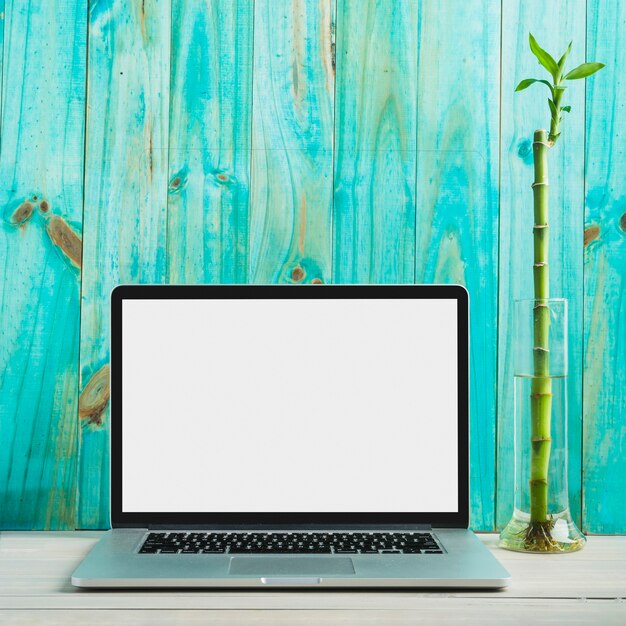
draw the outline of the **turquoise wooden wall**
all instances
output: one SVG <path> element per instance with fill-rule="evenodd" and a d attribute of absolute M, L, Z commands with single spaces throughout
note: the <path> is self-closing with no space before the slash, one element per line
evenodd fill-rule
<path fill-rule="evenodd" d="M 608 64 L 592 81 L 574 83 L 567 95 L 573 110 L 551 162 L 554 293 L 570 298 L 569 479 L 574 516 L 587 532 L 626 532 L 626 87 L 626 5 L 608 0 L 333 0 L 90 0 L 0 0 L 0 211 L 0 528 L 96 528 L 108 526 L 108 293 L 119 282 L 222 283 L 373 283 L 458 282 L 467 285 L 472 297 L 471 452 L 472 527 L 482 530 L 503 526 L 512 504 L 512 389 L 511 300 L 532 294 L 528 254 L 531 232 L 532 131 L 548 122 L 543 96 L 512 93 L 517 80 L 539 71 L 527 48 L 528 30 L 556 53 L 574 38 L 573 63 L 588 58 Z"/>

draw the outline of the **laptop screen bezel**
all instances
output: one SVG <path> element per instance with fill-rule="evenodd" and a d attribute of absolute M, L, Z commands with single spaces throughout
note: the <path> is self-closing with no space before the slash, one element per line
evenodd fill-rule
<path fill-rule="evenodd" d="M 469 520 L 469 436 L 468 325 L 469 321 L 468 294 L 464 287 L 457 285 L 309 285 L 305 286 L 277 285 L 209 285 L 193 286 L 171 285 L 123 285 L 115 288 L 111 295 L 111 407 L 110 416 L 111 452 L 111 524 L 112 528 L 191 527 L 265 526 L 269 527 L 326 526 L 430 525 L 440 527 L 468 528 Z M 289 513 L 167 512 L 123 512 L 122 507 L 122 328 L 123 324 L 122 307 L 124 300 L 141 299 L 303 299 L 407 299 L 453 299 L 457 301 L 458 391 L 458 512 L 414 512 Z"/>

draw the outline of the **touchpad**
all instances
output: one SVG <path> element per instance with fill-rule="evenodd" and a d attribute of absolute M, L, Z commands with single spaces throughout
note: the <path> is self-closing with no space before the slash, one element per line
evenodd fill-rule
<path fill-rule="evenodd" d="M 281 576 L 354 575 L 355 571 L 351 558 L 346 557 L 323 557 L 267 556 L 250 557 L 246 556 L 231 558 L 229 570 L 229 574 L 235 575 Z"/>

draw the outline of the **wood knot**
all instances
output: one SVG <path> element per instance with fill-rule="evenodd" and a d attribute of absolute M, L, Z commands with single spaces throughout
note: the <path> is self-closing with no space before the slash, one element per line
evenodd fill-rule
<path fill-rule="evenodd" d="M 626 212 L 625 213 L 624 212 L 620 218 L 619 223 L 619 224 L 622 231 L 626 232 Z"/>
<path fill-rule="evenodd" d="M 67 223 L 61 216 L 52 216 L 47 223 L 46 228 L 48 234 L 53 244 L 59 248 L 66 258 L 68 258 L 73 265 L 80 269 L 82 265 L 82 241 L 80 237 Z"/>
<path fill-rule="evenodd" d="M 532 143 L 529 139 L 524 139 L 519 143 L 518 148 L 518 156 L 523 159 L 525 159 L 531 155 L 532 155 Z"/>
<path fill-rule="evenodd" d="M 79 418 L 85 420 L 90 424 L 98 426 L 102 426 L 102 416 L 107 406 L 110 396 L 110 366 L 106 364 L 92 376 L 80 395 L 78 405 Z"/>
<path fill-rule="evenodd" d="M 311 280 L 311 284 L 323 284 L 323 280 L 320 278 L 315 278 Z"/>
<path fill-rule="evenodd" d="M 23 201 L 17 208 L 11 216 L 10 221 L 12 224 L 17 225 L 23 224 L 31 218 L 34 210 L 34 204 L 29 201 Z"/>
<path fill-rule="evenodd" d="M 49 211 L 50 207 L 48 201 L 44 200 L 42 200 L 39 205 L 39 209 L 42 213 L 46 213 Z"/>
<path fill-rule="evenodd" d="M 224 186 L 228 187 L 232 186 L 235 182 L 235 178 L 227 171 L 216 168 L 212 170 L 213 182 L 216 186 L 220 187 Z"/>
<path fill-rule="evenodd" d="M 595 224 L 588 227 L 584 230 L 584 247 L 586 247 L 593 241 L 598 239 L 600 235 L 600 229 L 599 225 Z"/>
<path fill-rule="evenodd" d="M 188 171 L 185 166 L 183 169 L 174 174 L 168 184 L 168 194 L 175 194 L 179 193 L 186 187 L 188 176 Z"/>
<path fill-rule="evenodd" d="M 304 269 L 299 265 L 297 265 L 297 266 L 293 268 L 291 275 L 293 281 L 295 282 L 299 282 L 303 280 L 306 274 L 305 273 Z"/>

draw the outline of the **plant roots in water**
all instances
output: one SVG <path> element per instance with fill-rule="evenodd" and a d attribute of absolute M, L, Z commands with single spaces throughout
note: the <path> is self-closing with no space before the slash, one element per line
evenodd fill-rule
<path fill-rule="evenodd" d="M 536 552 L 562 552 L 563 548 L 560 543 L 552 537 L 552 530 L 555 524 L 554 520 L 551 518 L 544 522 L 531 522 L 519 533 L 523 542 L 525 550 Z"/>
<path fill-rule="evenodd" d="M 568 537 L 563 537 L 563 520 L 550 516 L 546 521 L 538 522 L 533 522 L 513 518 L 500 535 L 500 547 L 520 552 L 539 553 L 562 553 L 576 551 L 582 549 L 585 543 L 585 538 L 575 527 L 572 522 L 569 527 Z M 560 528 L 554 529 L 558 522 L 562 524 Z"/>

